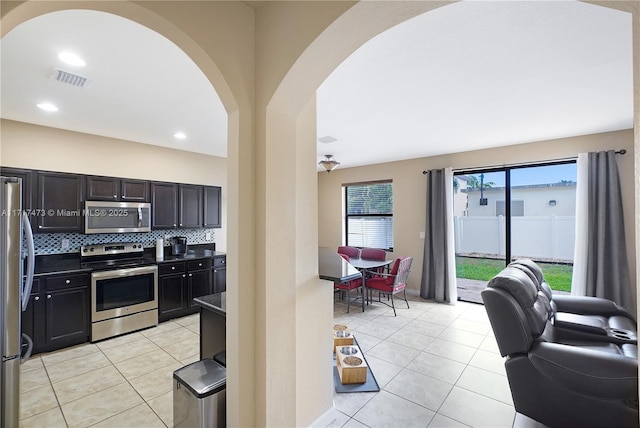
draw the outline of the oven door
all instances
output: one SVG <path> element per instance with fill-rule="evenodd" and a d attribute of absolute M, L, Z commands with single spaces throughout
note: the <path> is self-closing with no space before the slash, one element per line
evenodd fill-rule
<path fill-rule="evenodd" d="M 100 321 L 129 315 L 143 311 L 157 309 L 158 305 L 157 300 L 157 265 L 97 272 L 91 273 L 92 301 L 92 322 Z"/>

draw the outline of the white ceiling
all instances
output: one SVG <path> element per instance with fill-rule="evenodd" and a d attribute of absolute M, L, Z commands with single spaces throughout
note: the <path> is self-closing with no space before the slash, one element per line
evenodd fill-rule
<path fill-rule="evenodd" d="M 631 128 L 633 115 L 632 80 L 631 16 L 623 12 L 579 2 L 535 2 L 460 2 L 434 10 L 395 27 L 368 42 L 335 70 L 318 90 L 318 137 L 333 136 L 338 140 L 328 144 L 318 143 L 318 160 L 325 154 L 333 154 L 344 167 L 435 155 L 549 139 Z M 215 91 L 197 67 L 184 53 L 162 36 L 123 18 L 84 9 L 47 14 L 25 23 L 10 32 L 1 40 L 1 117 L 31 123 L 226 157 L 227 116 Z M 71 87 L 49 78 L 55 65 L 91 79 L 86 88 Z M 85 58 L 87 66 L 79 69 L 64 65 L 56 58 L 60 50 L 72 50 Z M 34 106 L 44 100 L 55 102 L 61 109 L 56 113 L 44 113 Z M 188 138 L 179 142 L 172 137 L 176 131 L 186 132 Z"/>

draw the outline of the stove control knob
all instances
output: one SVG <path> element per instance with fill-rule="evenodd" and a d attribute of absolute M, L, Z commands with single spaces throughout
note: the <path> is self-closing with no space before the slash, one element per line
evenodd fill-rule
<path fill-rule="evenodd" d="M 83 252 L 87 252 L 88 250 L 89 249 L 85 248 L 84 247 Z"/>
<path fill-rule="evenodd" d="M 90 248 L 90 250 L 88 251 L 93 252 L 94 250 L 94 248 Z"/>

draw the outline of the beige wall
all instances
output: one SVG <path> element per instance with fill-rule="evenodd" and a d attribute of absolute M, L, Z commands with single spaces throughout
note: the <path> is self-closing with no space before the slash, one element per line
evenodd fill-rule
<path fill-rule="evenodd" d="M 318 172 L 319 216 L 319 245 L 335 248 L 342 243 L 342 207 L 341 184 L 373 180 L 392 179 L 394 184 L 394 256 L 411 255 L 414 259 L 408 287 L 415 292 L 419 292 L 422 267 L 422 261 L 424 240 L 419 237 L 419 233 L 425 230 L 426 190 L 426 179 L 422 172 L 424 170 L 447 167 L 458 169 L 542 161 L 573 157 L 582 152 L 627 149 L 627 154 L 617 156 L 622 190 L 628 255 L 631 278 L 635 278 L 636 270 L 635 264 L 634 181 L 634 152 L 633 129 L 615 132 L 510 146 L 501 148 L 482 150 L 353 168 L 336 169 L 330 173 Z"/>
<path fill-rule="evenodd" d="M 227 193 L 227 159 L 121 140 L 2 119 L 0 123 L 0 138 L 2 142 L 2 155 L 0 165 L 10 167 L 88 174 L 218 186 L 222 186 L 222 228 L 216 230 L 215 239 L 218 251 L 226 251 L 227 225 L 226 197 Z"/>

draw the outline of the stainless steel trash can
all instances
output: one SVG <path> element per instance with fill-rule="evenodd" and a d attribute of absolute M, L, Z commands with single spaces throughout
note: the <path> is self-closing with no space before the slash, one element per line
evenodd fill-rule
<path fill-rule="evenodd" d="M 173 375 L 174 382 L 173 397 L 173 424 L 175 428 L 217 427 L 224 428 L 226 424 L 226 368 L 211 359 L 206 359 L 188 365 L 175 371 Z"/>

